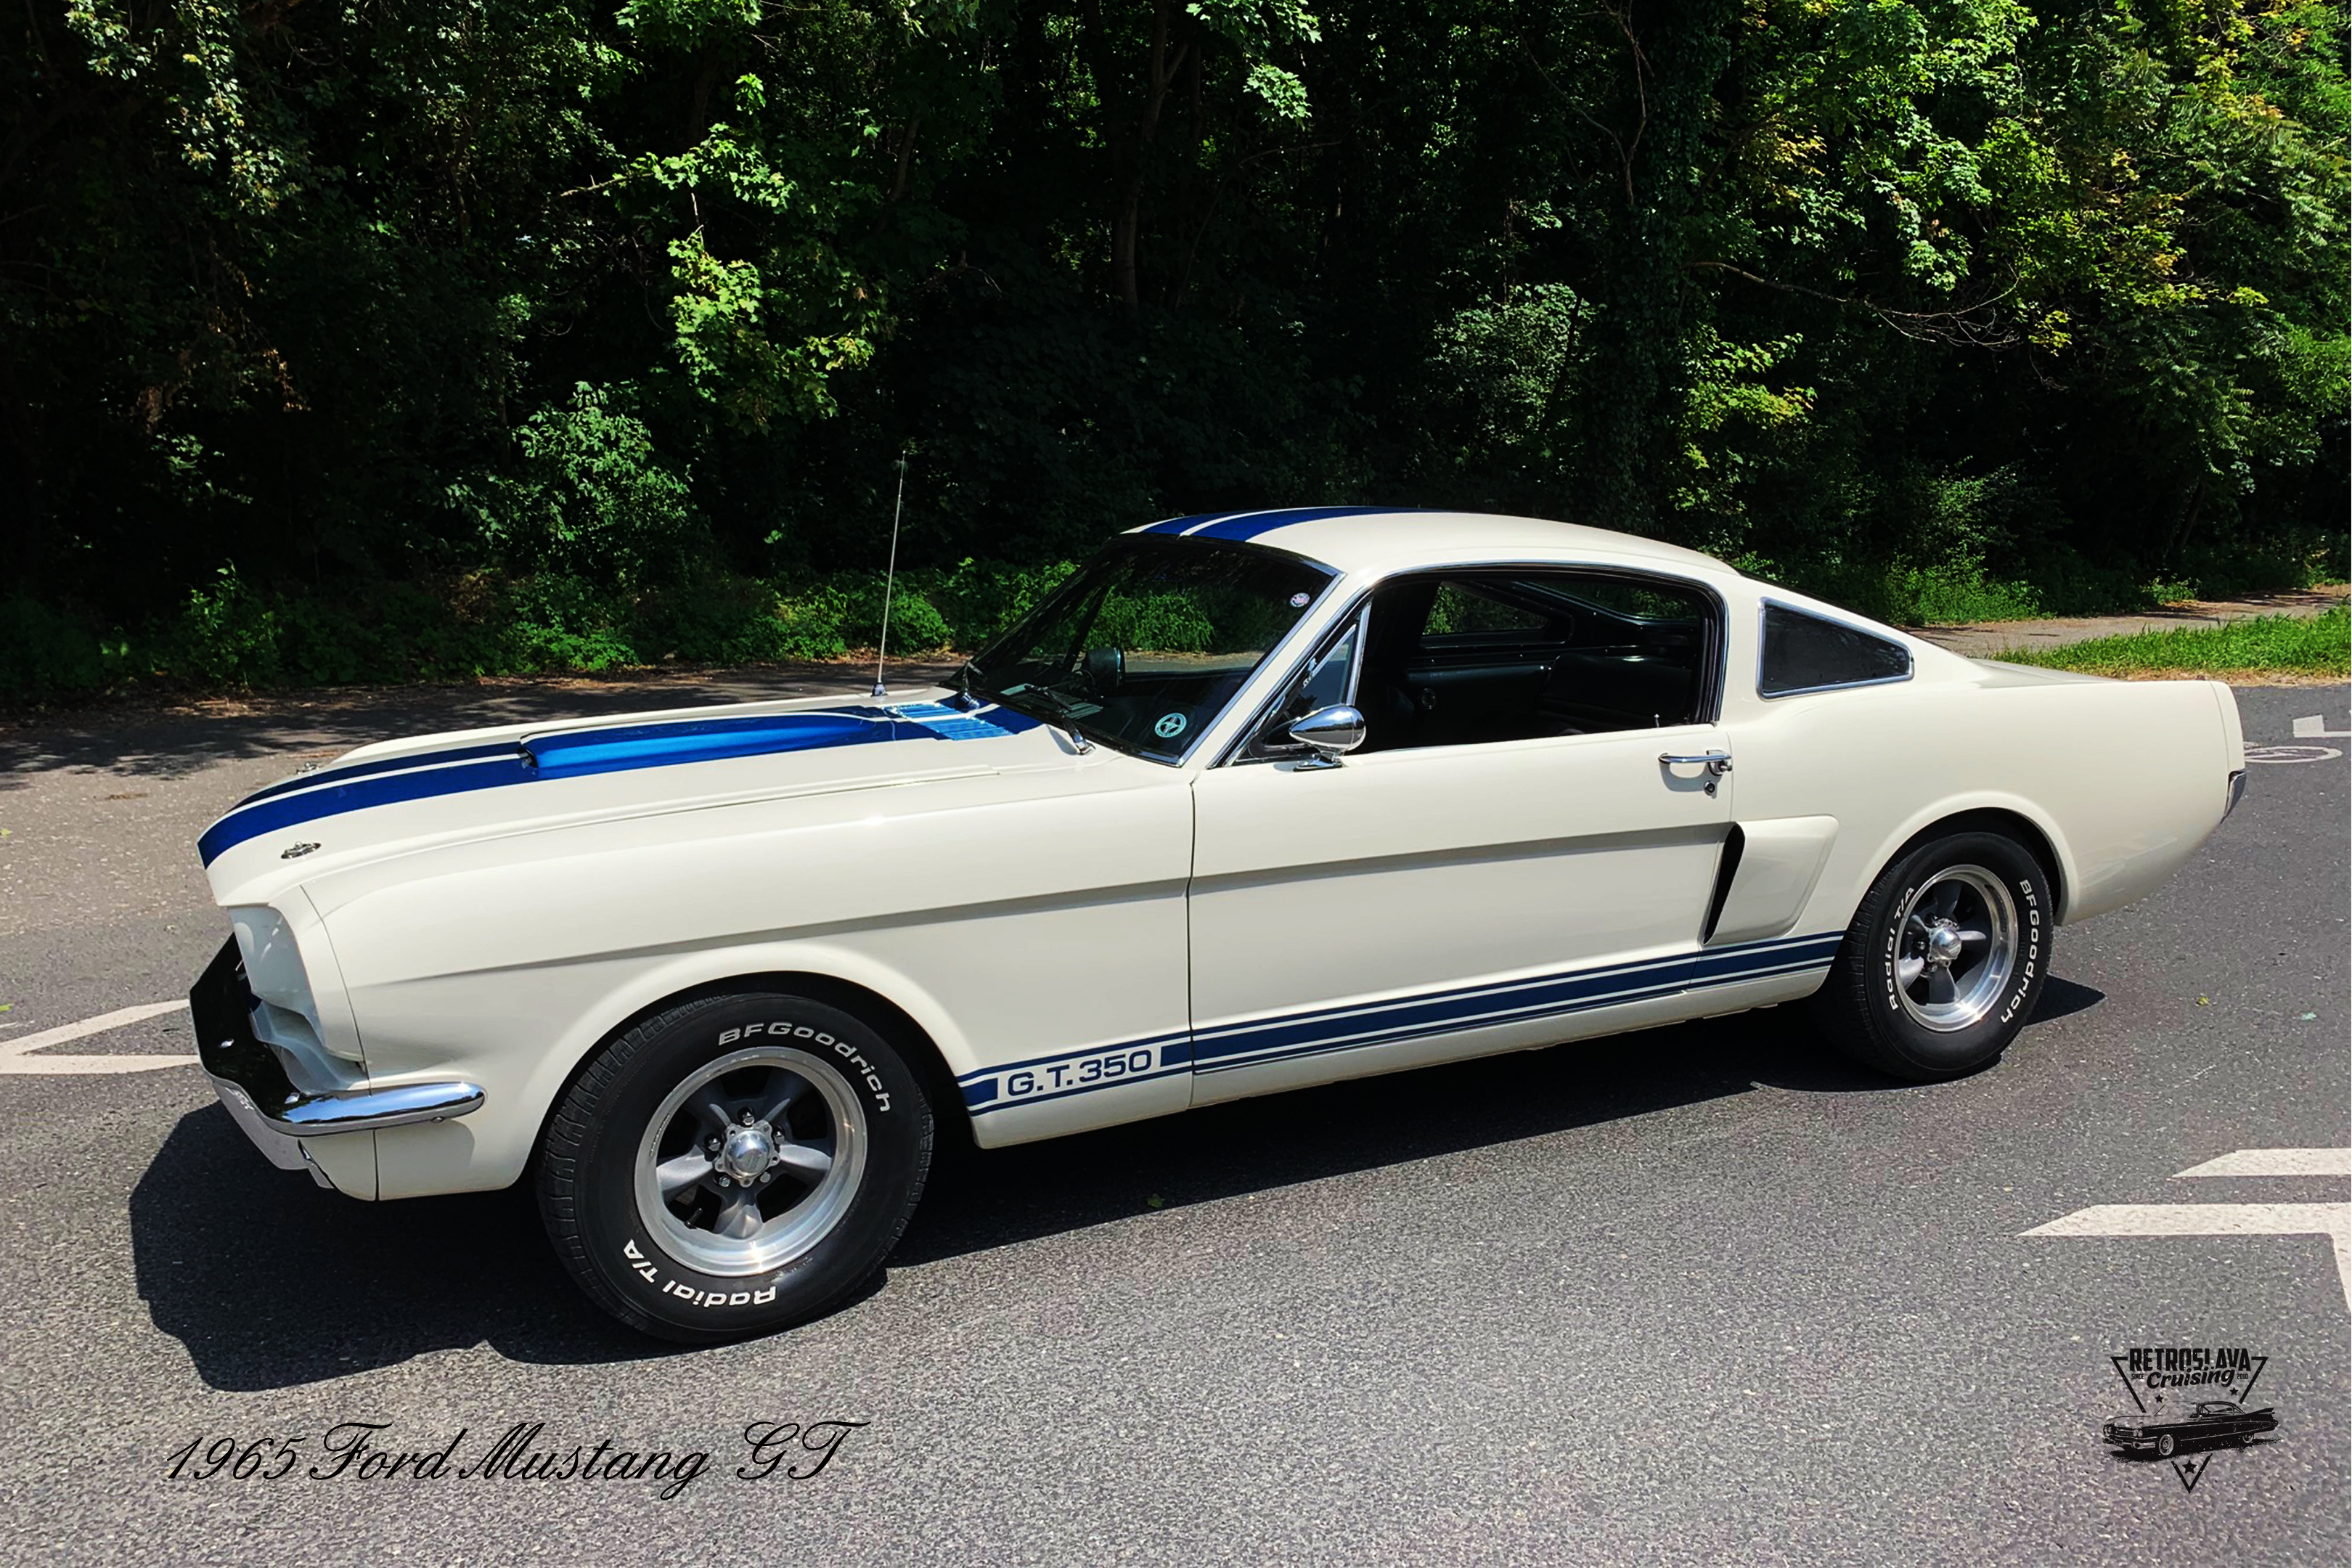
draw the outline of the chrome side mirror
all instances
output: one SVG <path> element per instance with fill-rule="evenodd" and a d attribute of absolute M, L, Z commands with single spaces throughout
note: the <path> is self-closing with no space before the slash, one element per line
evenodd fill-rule
<path fill-rule="evenodd" d="M 1312 754 L 1297 764 L 1299 770 L 1339 767 L 1341 756 L 1363 744 L 1367 728 L 1365 717 L 1352 706 L 1338 705 L 1320 709 L 1291 723 L 1286 730 L 1290 738 L 1308 747 Z"/>

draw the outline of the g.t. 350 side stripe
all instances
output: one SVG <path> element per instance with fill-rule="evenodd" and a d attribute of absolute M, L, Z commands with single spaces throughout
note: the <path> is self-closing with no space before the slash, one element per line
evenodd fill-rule
<path fill-rule="evenodd" d="M 1557 1016 L 1752 980 L 1826 968 L 1836 953 L 1843 934 L 1832 932 L 1759 942 L 1290 1014 L 1121 1042 L 979 1070 L 959 1079 L 967 1107 L 974 1115 L 1191 1072 L 1214 1073 L 1297 1058 Z"/>

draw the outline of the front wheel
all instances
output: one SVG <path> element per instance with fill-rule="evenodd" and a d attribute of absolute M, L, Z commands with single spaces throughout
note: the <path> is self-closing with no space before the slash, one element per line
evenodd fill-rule
<path fill-rule="evenodd" d="M 2170 1434 L 2162 1434 L 2156 1440 L 2155 1450 L 2157 1457 L 2163 1459 L 2169 1459 L 2177 1450 L 2176 1437 Z"/>
<path fill-rule="evenodd" d="M 1962 1077 L 1996 1060 L 2029 1019 L 2047 973 L 2054 906 L 2047 875 L 2034 857 L 2011 838 L 1989 832 L 1962 832 L 1920 844 L 1890 864 L 1864 897 L 1812 1010 L 1826 1034 L 1856 1061 L 1914 1082 Z"/>
<path fill-rule="evenodd" d="M 663 1338 L 701 1342 L 772 1331 L 824 1311 L 874 1275 L 903 1230 L 922 1188 L 932 1143 L 932 1117 L 913 1071 L 886 1037 L 849 1013 L 783 994 L 745 994 L 692 1001 L 651 1017 L 605 1046 L 567 1093 L 551 1124 L 537 1181 L 542 1216 L 561 1258 L 590 1297 L 625 1323 Z"/>

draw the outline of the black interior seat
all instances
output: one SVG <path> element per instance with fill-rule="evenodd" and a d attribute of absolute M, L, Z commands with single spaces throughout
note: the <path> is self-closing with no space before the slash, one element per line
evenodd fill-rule
<path fill-rule="evenodd" d="M 1440 586 L 1435 578 L 1410 579 L 1384 585 L 1373 594 L 1356 705 L 1368 721 L 1363 751 L 1403 748 L 1420 744 L 1422 712 L 1408 680 L 1409 667 Z"/>
<path fill-rule="evenodd" d="M 1695 667 L 1654 654 L 1570 650 L 1559 657 L 1538 700 L 1538 709 L 1552 733 L 1580 733 L 1625 730 L 1686 721 L 1695 710 L 1697 697 Z"/>

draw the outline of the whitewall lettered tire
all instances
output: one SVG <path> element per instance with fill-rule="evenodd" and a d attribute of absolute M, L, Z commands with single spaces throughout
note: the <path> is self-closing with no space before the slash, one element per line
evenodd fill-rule
<path fill-rule="evenodd" d="M 1892 862 L 1865 894 L 1812 1011 L 1823 1029 L 1850 1057 L 1895 1077 L 1921 1082 L 1963 1076 L 1996 1061 L 2031 1017 L 2048 973 L 2055 907 L 2048 875 L 2035 856 L 2010 837 L 1990 831 L 1962 831 L 1920 842 Z"/>
<path fill-rule="evenodd" d="M 537 1181 L 541 1213 L 561 1258 L 589 1295 L 625 1323 L 669 1339 L 703 1342 L 772 1331 L 825 1311 L 871 1278 L 898 1240 L 919 1196 L 932 1151 L 933 1120 L 915 1073 L 889 1039 L 857 1016 L 802 996 L 747 992 L 693 1000 L 646 1019 L 605 1045 L 563 1096 L 549 1126 Z"/>

